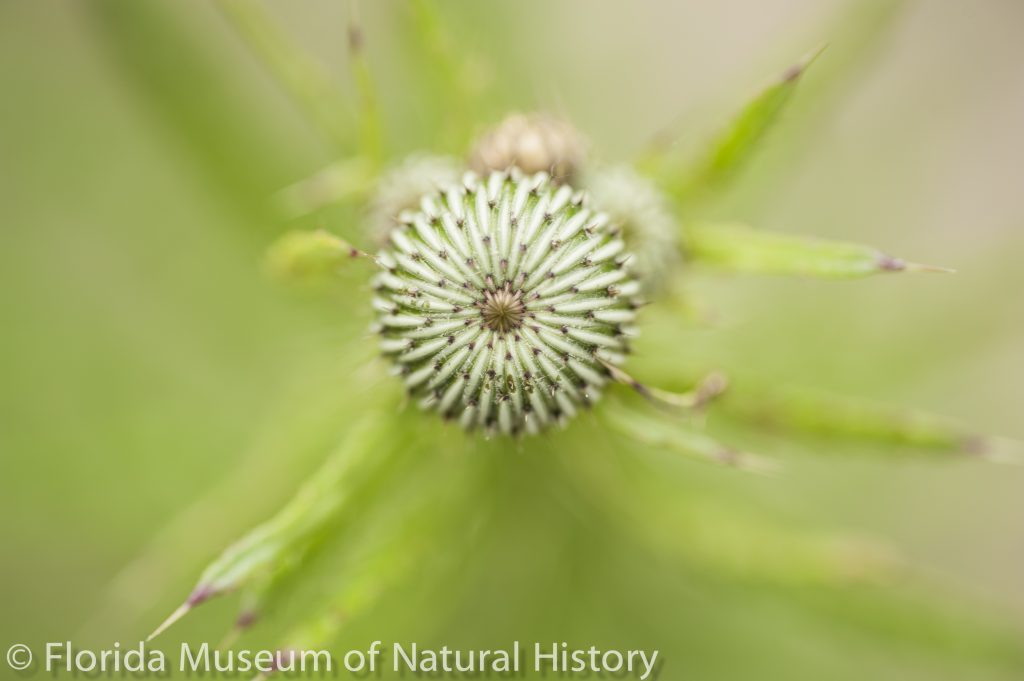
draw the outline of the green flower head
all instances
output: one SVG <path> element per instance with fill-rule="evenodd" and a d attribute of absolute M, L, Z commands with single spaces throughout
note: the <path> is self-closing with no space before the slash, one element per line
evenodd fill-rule
<path fill-rule="evenodd" d="M 421 406 L 458 421 L 468 430 L 480 428 L 505 434 L 535 433 L 553 424 L 564 422 L 597 399 L 609 376 L 609 369 L 619 366 L 628 350 L 640 286 L 625 268 L 624 243 L 606 215 L 587 209 L 584 194 L 564 185 L 556 188 L 544 172 L 532 176 L 494 171 L 484 181 L 469 173 L 460 184 L 423 199 L 420 211 L 404 213 L 390 237 L 390 248 L 377 258 L 384 269 L 374 281 L 382 350 L 393 360 L 410 393 L 419 398 Z"/>

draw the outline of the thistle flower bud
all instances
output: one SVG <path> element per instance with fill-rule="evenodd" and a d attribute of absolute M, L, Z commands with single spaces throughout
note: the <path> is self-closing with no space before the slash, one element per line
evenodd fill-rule
<path fill-rule="evenodd" d="M 540 113 L 522 114 L 516 113 L 510 115 L 480 138 L 471 151 L 469 159 L 470 168 L 483 175 L 491 171 L 501 171 L 515 167 L 528 174 L 543 172 L 549 173 L 555 182 L 572 182 L 584 163 L 586 154 L 585 141 L 578 131 L 567 122 L 549 115 Z"/>
<path fill-rule="evenodd" d="M 643 282 L 645 293 L 655 293 L 664 287 L 673 269 L 679 265 L 681 259 L 678 243 L 679 227 L 673 217 L 667 200 L 653 183 L 626 166 L 616 166 L 596 171 L 587 178 L 587 185 L 592 194 L 595 207 L 605 212 L 622 226 L 623 237 L 628 247 L 636 258 L 627 266 Z"/>
<path fill-rule="evenodd" d="M 391 247 L 377 258 L 385 270 L 374 280 L 382 351 L 393 360 L 411 395 L 419 398 L 422 407 L 459 421 L 468 431 L 477 428 L 509 434 L 535 433 L 553 424 L 562 423 L 596 400 L 609 377 L 609 368 L 621 365 L 626 354 L 640 286 L 625 268 L 624 244 L 607 217 L 584 206 L 584 195 L 565 185 L 556 188 L 544 173 L 531 176 L 494 172 L 483 181 L 468 173 L 462 184 L 423 198 L 420 211 L 406 214 L 390 236 Z"/>
<path fill-rule="evenodd" d="M 418 207 L 421 198 L 459 180 L 461 171 L 459 162 L 454 158 L 439 155 L 420 154 L 409 157 L 383 175 L 377 185 L 369 203 L 367 224 L 370 238 L 379 246 L 386 244 L 389 232 L 398 222 L 399 215 L 405 211 Z"/>

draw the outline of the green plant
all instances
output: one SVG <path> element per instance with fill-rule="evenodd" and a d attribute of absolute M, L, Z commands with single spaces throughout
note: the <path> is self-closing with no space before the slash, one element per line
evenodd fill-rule
<path fill-rule="evenodd" d="M 448 532 L 459 511 L 448 514 L 436 508 L 474 508 L 482 499 L 473 491 L 493 486 L 486 465 L 465 463 L 463 495 L 442 500 L 428 491 L 410 508 L 396 502 L 389 489 L 399 477 L 416 474 L 427 480 L 433 461 L 414 462 L 405 450 L 416 441 L 458 437 L 458 448 L 513 456 L 529 445 L 501 439 L 488 443 L 440 431 L 411 412 L 394 415 L 395 383 L 384 380 L 367 386 L 367 416 L 352 428 L 344 446 L 283 511 L 239 542 L 208 568 L 179 615 L 216 595 L 239 588 L 245 593 L 239 624 L 249 626 L 288 585 L 301 578 L 301 569 L 332 537 L 358 527 L 364 509 L 387 499 L 396 517 L 383 541 L 353 541 L 369 558 L 355 565 L 336 598 L 351 612 L 373 607 L 376 597 L 396 580 L 407 579 L 426 549 L 403 542 L 425 507 L 433 509 L 427 531 Z M 754 584 L 831 586 L 885 580 L 899 564 L 871 545 L 803 534 L 736 510 L 716 495 L 692 493 L 681 503 L 691 512 L 683 519 L 664 496 L 653 495 L 640 513 L 636 500 L 659 486 L 618 478 L 605 450 L 595 447 L 588 462 L 574 457 L 536 472 L 575 491 L 589 512 L 631 519 L 645 530 L 639 539 L 654 553 L 669 556 L 706 577 Z M 735 176 L 763 139 L 794 90 L 809 58 L 764 89 L 694 161 L 660 151 L 637 162 L 642 174 L 675 227 L 674 248 L 655 246 L 653 252 L 668 255 L 665 271 L 653 276 L 656 265 L 637 263 L 635 274 L 665 308 L 679 301 L 678 283 L 693 267 L 710 266 L 742 273 L 842 277 L 932 269 L 907 263 L 864 246 L 767 233 L 744 226 L 701 219 L 698 207 L 711 192 Z M 725 387 L 719 373 L 704 381 L 692 376 L 690 393 L 656 390 L 625 373 L 618 358 L 582 367 L 597 374 L 596 381 L 621 382 L 641 394 L 613 393 L 586 425 L 574 424 L 552 444 L 537 445 L 537 450 L 578 451 L 593 428 L 628 436 L 615 445 L 640 456 L 662 448 L 742 468 L 764 470 L 765 461 L 720 442 L 701 427 L 702 409 Z M 978 452 L 979 439 L 940 420 L 832 399 L 794 399 L 774 394 L 754 398 L 737 391 L 713 407 L 738 419 L 827 436 L 832 440 L 851 438 L 954 455 Z M 360 148 L 309 181 L 286 190 L 281 197 L 291 215 L 314 212 L 323 205 L 371 202 L 385 163 L 378 112 L 356 31 L 352 42 L 363 107 L 355 136 L 331 114 L 316 114 L 343 151 Z M 376 268 L 396 269 L 386 254 L 370 258 L 348 244 L 372 244 L 371 231 L 335 224 L 342 236 L 324 232 L 291 234 L 275 246 L 271 255 L 272 268 L 288 274 L 331 273 L 340 268 L 365 267 L 368 279 Z M 293 91 L 314 112 L 330 111 L 333 98 L 314 73 L 295 65 L 305 62 L 284 46 L 251 4 L 231 3 L 224 6 Z M 459 102 L 453 109 L 469 111 L 461 70 L 426 3 L 417 3 L 428 55 L 442 65 L 438 99 Z M 514 330 L 528 310 L 518 292 L 497 283 L 482 287 L 481 324 L 496 333 Z M 312 615 L 297 629 L 289 645 L 313 645 L 334 635 L 340 624 L 330 612 Z M 592 190 L 594 207 L 602 211 L 601 167 L 585 165 L 578 181 Z M 619 213 L 628 247 L 642 253 L 650 236 L 629 229 L 630 210 Z M 390 326 L 386 340 L 405 342 L 399 326 Z M 651 220 L 634 211 L 634 227 L 650 226 Z M 1012 648 L 995 646 L 1006 659 L 1016 662 Z M 428 202 L 441 200 L 430 196 L 419 217 L 433 218 Z M 645 398 L 669 413 L 654 415 Z M 524 181 L 495 176 L 517 188 Z M 416 266 L 404 265 L 398 275 L 408 276 Z"/>

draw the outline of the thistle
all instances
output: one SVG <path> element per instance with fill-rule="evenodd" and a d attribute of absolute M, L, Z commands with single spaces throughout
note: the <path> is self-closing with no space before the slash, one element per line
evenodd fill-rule
<path fill-rule="evenodd" d="M 624 245 L 607 216 L 584 207 L 584 196 L 565 185 L 555 189 L 545 173 L 527 177 L 494 172 L 484 182 L 469 174 L 462 184 L 423 198 L 422 211 L 402 215 L 402 225 L 390 234 L 391 248 L 377 257 L 385 271 L 374 279 L 382 350 L 395 362 L 409 392 L 420 398 L 420 405 L 457 420 L 468 430 L 480 427 L 506 434 L 535 433 L 555 423 L 563 423 L 597 400 L 608 377 L 608 368 L 622 364 L 635 316 L 639 286 L 624 268 Z"/>
<path fill-rule="evenodd" d="M 701 268 L 743 274 L 843 278 L 929 270 L 857 243 L 828 241 L 703 218 L 700 202 L 735 176 L 763 142 L 815 55 L 801 61 L 755 95 L 694 159 L 681 159 L 664 143 L 625 167 L 588 167 L 580 133 L 545 114 L 514 114 L 467 145 L 474 99 L 429 2 L 411 2 L 423 40 L 419 48 L 447 122 L 460 134 L 444 141 L 447 155 L 468 158 L 462 181 L 431 172 L 425 184 L 390 184 L 415 162 L 384 158 L 382 131 L 360 40 L 351 41 L 358 116 L 349 135 L 338 123 L 345 109 L 275 32 L 254 3 L 228 2 L 228 17 L 322 127 L 343 158 L 284 192 L 286 221 L 330 205 L 370 219 L 332 222 L 316 232 L 296 225 L 271 248 L 270 268 L 287 279 L 363 266 L 374 291 L 365 299 L 346 289 L 346 313 L 374 307 L 376 339 L 387 362 L 367 363 L 358 379 L 345 375 L 344 391 L 358 393 L 359 413 L 344 424 L 344 441 L 287 505 L 227 549 L 202 572 L 193 592 L 156 633 L 208 599 L 239 589 L 243 596 L 236 634 L 273 609 L 274 600 L 304 578 L 311 559 L 332 538 L 341 537 L 338 554 L 365 558 L 324 590 L 327 602 L 304 614 L 285 641 L 289 647 L 325 645 L 342 626 L 338 611 L 363 613 L 398 582 L 416 580 L 438 546 L 458 546 L 482 527 L 501 545 L 514 533 L 534 539 L 547 523 L 522 528 L 494 517 L 521 517 L 500 503 L 548 503 L 553 512 L 603 523 L 611 538 L 689 578 L 712 599 L 731 582 L 769 594 L 792 588 L 797 600 L 809 590 L 869 582 L 873 587 L 906 566 L 873 544 L 816 534 L 741 508 L 726 486 L 703 486 L 709 478 L 675 474 L 675 455 L 751 472 L 777 469 L 770 460 L 744 452 L 703 427 L 702 411 L 710 408 L 750 429 L 771 428 L 793 440 L 810 435 L 869 443 L 884 452 L 905 449 L 953 456 L 978 453 L 978 440 L 953 423 L 900 409 L 828 399 L 733 391 L 717 401 L 729 383 L 720 371 L 680 379 L 672 360 L 685 350 L 686 331 L 674 327 L 646 363 L 647 371 L 683 387 L 678 393 L 653 387 L 626 372 L 639 299 Z M 399 409 L 398 380 L 423 408 L 495 437 L 488 441 L 449 430 L 438 436 L 436 418 L 419 419 Z M 501 497 L 493 489 L 528 458 L 529 496 Z M 564 434 L 518 442 L 512 437 L 563 424 L 604 395 L 588 423 L 570 425 Z M 398 518 L 378 535 L 366 516 L 376 506 L 387 507 Z M 890 636 L 886 609 L 874 625 L 864 617 L 849 625 Z M 894 605 L 891 612 L 932 625 L 932 614 Z M 376 246 L 386 233 L 386 246 L 372 257 L 359 247 L 360 240 Z M 434 454 L 441 449 L 461 453 L 448 468 Z M 389 366 L 400 378 L 362 381 Z M 670 316 L 675 309 L 655 303 L 649 313 Z M 350 338 L 344 350 L 366 347 L 364 338 Z M 955 641 L 958 622 L 952 620 L 943 636 Z"/>

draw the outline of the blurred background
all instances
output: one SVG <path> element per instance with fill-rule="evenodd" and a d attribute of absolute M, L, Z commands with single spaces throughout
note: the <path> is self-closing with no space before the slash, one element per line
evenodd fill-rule
<path fill-rule="evenodd" d="M 181 600 L 204 564 L 226 543 L 272 512 L 318 464 L 358 403 L 357 367 L 373 350 L 352 357 L 345 340 L 363 334 L 370 315 L 350 314 L 337 298 L 365 294 L 359 276 L 327 300 L 290 296 L 264 280 L 259 265 L 265 246 L 284 228 L 265 198 L 335 160 L 329 148 L 209 2 L 14 3 L 0 3 L 0 307 L 0 513 L 3 539 L 1 644 L 72 639 L 86 646 L 138 640 Z M 874 2 L 870 0 L 748 0 L 608 3 L 529 1 L 510 3 L 448 3 L 441 10 L 457 48 L 474 55 L 477 77 L 491 88 L 491 124 L 506 110 L 544 108 L 575 121 L 601 161 L 630 160 L 667 127 L 678 132 L 683 150 L 707 136 L 756 89 L 814 47 L 829 43 L 760 155 L 713 211 L 766 228 L 869 243 L 898 256 L 957 269 L 953 276 L 885 276 L 851 283 L 696 276 L 689 286 L 716 314 L 714 327 L 677 333 L 674 351 L 687 366 L 724 367 L 741 382 L 802 386 L 941 413 L 984 433 L 1024 439 L 1024 267 L 1024 40 L 1024 5 L 1016 0 Z M 888 540 L 954 597 L 1011 622 L 1024 623 L 1024 469 L 963 461 L 898 460 L 812 445 L 793 446 L 777 436 L 760 447 L 793 455 L 780 479 L 760 482 L 692 465 L 683 474 L 815 525 Z M 558 618 L 508 609 L 482 585 L 463 615 L 496 632 L 589 631 L 624 645 L 663 645 L 673 666 L 662 678 L 838 678 L 869 670 L 878 678 L 991 678 L 954 669 L 889 657 L 853 634 L 815 643 L 815 625 L 754 594 L 730 592 L 728 604 L 668 582 L 663 566 L 625 565 L 605 552 L 579 602 L 557 598 L 580 575 L 526 560 L 510 546 L 531 547 L 529 537 L 512 537 L 491 556 L 515 584 L 508 593 L 545 593 Z M 407 9 L 400 1 L 361 5 L 367 52 L 386 126 L 389 155 L 439 147 L 436 131 L 445 114 L 418 73 Z M 267 4 L 282 29 L 351 92 L 345 33 L 351 9 L 347 1 Z M 175 635 L 217 640 L 234 608 L 218 601 Z M 413 613 L 389 621 L 386 609 L 352 640 L 418 630 Z M 619 618 L 627 602 L 645 616 Z M 690 625 L 675 629 L 680 602 Z M 342 210 L 321 220 L 353 220 Z"/>

